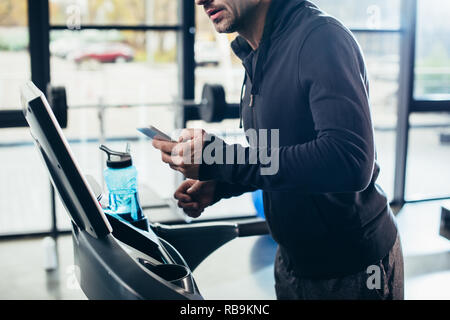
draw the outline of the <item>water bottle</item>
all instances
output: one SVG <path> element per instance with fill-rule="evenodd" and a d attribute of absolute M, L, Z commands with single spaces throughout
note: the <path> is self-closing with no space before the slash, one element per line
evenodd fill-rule
<path fill-rule="evenodd" d="M 106 163 L 107 167 L 104 171 L 104 177 L 109 193 L 109 206 L 104 212 L 115 215 L 143 229 L 148 229 L 148 224 L 147 220 L 144 216 L 139 201 L 137 186 L 137 170 L 133 165 L 132 158 L 128 150 L 125 152 L 120 152 L 114 151 L 103 145 L 99 148 L 109 156 Z"/>

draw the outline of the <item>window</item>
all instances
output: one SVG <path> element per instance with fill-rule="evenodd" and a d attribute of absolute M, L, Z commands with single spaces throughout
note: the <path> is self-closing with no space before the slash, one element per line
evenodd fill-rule
<path fill-rule="evenodd" d="M 178 1 L 170 0 L 92 0 L 84 1 L 62 0 L 50 0 L 50 10 L 51 14 L 50 21 L 51 25 L 64 25 L 76 27 L 78 25 L 96 25 L 100 26 L 121 25 L 135 26 L 136 25 L 174 25 L 178 23 Z"/>
<path fill-rule="evenodd" d="M 415 114 L 411 115 L 411 121 L 413 126 L 410 131 L 406 181 L 406 192 L 405 196 L 406 200 L 418 200 L 430 198 L 448 197 L 450 192 L 450 171 L 448 166 L 450 157 L 450 144 L 448 140 L 450 123 L 450 117 L 448 114 L 436 113 L 430 114 Z"/>
<path fill-rule="evenodd" d="M 400 29 L 400 10 L 401 0 L 342 0 L 338 1 L 334 0 L 313 0 L 312 2 L 319 6 L 323 10 L 340 20 L 348 27 L 352 29 Z"/>
<path fill-rule="evenodd" d="M 102 171 L 105 165 L 105 156 L 97 147 L 104 142 L 110 147 L 119 151 L 124 150 L 127 141 L 131 142 L 131 149 L 134 161 L 139 170 L 140 190 L 154 189 L 161 198 L 169 198 L 173 194 L 175 178 L 173 172 L 161 162 L 159 153 L 150 146 L 149 141 L 138 135 L 136 128 L 154 124 L 170 133 L 174 128 L 174 118 L 175 106 L 166 106 L 178 96 L 178 67 L 176 63 L 177 44 L 175 32 L 157 32 L 105 30 L 63 31 L 56 30 L 51 32 L 51 73 L 52 85 L 66 87 L 69 109 L 69 122 L 65 134 L 68 138 L 84 173 L 94 176 L 97 181 L 103 181 Z M 64 210 L 58 200 L 58 214 L 59 228 L 68 228 L 68 220 Z M 147 194 L 142 191 L 143 205 L 149 205 Z M 158 101 L 164 105 L 158 106 Z"/>
<path fill-rule="evenodd" d="M 178 98 L 177 31 L 179 1 L 165 0 L 78 1 L 50 0 L 50 49 L 51 85 L 66 87 L 69 107 L 69 123 L 65 133 L 83 172 L 92 175 L 99 182 L 103 180 L 102 171 L 105 165 L 105 158 L 97 147 L 104 142 L 113 149 L 124 150 L 127 141 L 131 141 L 131 148 L 134 160 L 139 172 L 141 199 L 145 205 L 159 199 L 146 192 L 151 187 L 159 197 L 167 198 L 173 195 L 175 176 L 174 172 L 161 162 L 159 153 L 151 147 L 148 141 L 137 133 L 136 127 L 157 123 L 160 128 L 170 132 L 174 127 L 175 107 L 169 103 Z M 3 160 L 0 172 L 0 234 L 16 234 L 49 231 L 51 222 L 50 193 L 50 183 L 46 172 L 33 145 L 28 129 L 3 129 L 0 138 L 0 156 Z M 27 0 L 1 0 L 0 5 L 0 104 L 0 109 L 20 109 L 19 86 L 30 78 L 30 57 L 28 51 Z M 57 196 L 58 229 L 70 228 L 70 222 Z M 86 30 L 78 30 L 80 26 L 87 27 Z"/>
<path fill-rule="evenodd" d="M 48 231 L 51 219 L 50 214 L 50 181 L 38 154 L 32 145 L 31 138 L 27 138 L 23 140 L 13 138 L 18 133 L 29 136 L 28 129 L 6 129 L 10 141 L 6 143 L 0 142 L 0 157 L 2 160 L 2 166 L 0 170 L 0 235 L 5 234 L 13 234 L 27 232 L 41 232 Z"/>
<path fill-rule="evenodd" d="M 19 92 L 18 88 L 26 81 L 30 79 L 30 57 L 28 51 L 28 43 L 27 6 L 27 0 L 2 0 L 0 3 L 0 93 L 0 109 L 19 109 Z"/>
<path fill-rule="evenodd" d="M 410 116 L 411 126 L 409 138 L 409 145 L 406 178 L 406 200 L 418 200 L 432 198 L 448 197 L 450 189 L 450 171 L 448 167 L 448 160 L 450 156 L 449 138 L 450 134 L 450 113 L 429 113 L 425 102 L 423 113 L 415 113 Z M 450 29 L 450 22 L 447 14 L 450 10 L 450 3 L 445 0 L 418 0 L 418 9 L 416 43 L 414 95 L 414 100 L 427 101 L 440 100 L 444 102 L 450 100 L 450 41 L 449 37 Z M 447 103 L 447 110 L 450 111 L 450 105 Z"/>
<path fill-rule="evenodd" d="M 178 69 L 176 61 L 177 46 L 175 32 L 145 32 L 108 30 L 110 31 L 87 30 L 85 31 L 51 31 L 51 73 L 52 85 L 66 87 L 69 107 L 69 127 L 66 134 L 71 137 L 81 136 L 95 138 L 101 133 L 98 112 L 104 106 L 104 134 L 109 137 L 124 137 L 136 135 L 136 125 L 147 125 L 157 118 L 160 128 L 173 131 L 173 122 L 174 107 L 147 107 L 159 102 L 169 104 L 178 97 Z"/>
<path fill-rule="evenodd" d="M 177 35 L 175 27 L 168 31 L 160 30 L 145 30 L 149 26 L 175 26 L 178 22 L 178 1 L 164 0 L 132 0 L 120 1 L 114 0 L 82 1 L 78 2 L 53 0 L 50 4 L 51 36 L 50 48 L 51 56 L 51 81 L 53 86 L 62 86 L 66 87 L 69 109 L 69 124 L 65 132 L 84 173 L 92 175 L 99 182 L 103 181 L 102 171 L 105 166 L 105 155 L 97 148 L 103 143 L 116 150 L 125 150 L 126 142 L 130 142 L 134 163 L 138 167 L 142 205 L 151 205 L 154 198 L 148 196 L 146 190 L 153 189 L 160 198 L 169 198 L 173 194 L 175 178 L 175 173 L 161 162 L 159 153 L 151 147 L 148 141 L 137 132 L 137 127 L 153 124 L 170 133 L 174 128 L 175 106 L 170 103 L 179 98 L 177 53 Z M 67 216 L 58 200 L 59 229 L 68 227 Z M 86 30 L 77 30 L 87 26 Z"/>
<path fill-rule="evenodd" d="M 450 11 L 450 2 L 445 0 L 418 0 L 417 40 L 416 58 L 415 73 L 415 98 L 422 100 L 450 100 L 450 21 L 447 16 Z"/>
<path fill-rule="evenodd" d="M 32 141 L 28 129 L 15 128 L 13 129 L 0 129 L 0 156 L 1 160 L 0 179 L 0 234 L 5 234 L 25 232 L 47 231 L 50 223 L 50 202 L 49 192 L 50 184 L 46 172 L 42 169 L 37 152 L 32 147 Z M 27 15 L 27 0 L 1 0 L 0 5 L 0 109 L 21 109 L 19 87 L 31 78 Z M 43 193 L 34 191 L 43 189 Z"/>

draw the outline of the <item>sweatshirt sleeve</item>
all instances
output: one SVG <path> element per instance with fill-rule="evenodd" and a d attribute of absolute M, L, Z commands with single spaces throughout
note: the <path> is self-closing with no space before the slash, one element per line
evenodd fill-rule
<path fill-rule="evenodd" d="M 234 197 L 237 197 L 243 194 L 248 192 L 252 192 L 257 190 L 257 188 L 249 186 L 244 186 L 240 184 L 232 184 L 220 181 L 219 181 L 216 187 L 215 196 L 215 202 L 219 201 L 222 199 L 226 199 Z"/>
<path fill-rule="evenodd" d="M 326 23 L 313 30 L 306 39 L 303 47 L 299 48 L 298 63 L 299 72 L 298 87 L 308 98 L 317 136 L 314 140 L 303 144 L 277 147 L 271 146 L 266 150 L 226 144 L 215 136 L 216 145 L 220 145 L 223 161 L 201 164 L 200 180 L 217 180 L 230 184 L 236 184 L 271 191 L 282 191 L 295 190 L 309 193 L 356 192 L 363 190 L 369 185 L 373 174 L 375 151 L 372 124 L 371 120 L 364 62 L 360 49 L 353 37 L 342 27 L 333 23 Z M 277 170 L 268 175 L 267 164 L 260 161 L 262 151 L 279 164 Z M 227 153 L 235 155 L 231 165 L 229 159 L 224 159 Z"/>

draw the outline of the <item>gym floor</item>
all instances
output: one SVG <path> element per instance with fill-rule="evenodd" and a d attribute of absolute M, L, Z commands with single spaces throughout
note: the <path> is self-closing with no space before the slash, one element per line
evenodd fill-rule
<path fill-rule="evenodd" d="M 397 216 L 405 258 L 405 299 L 450 299 L 450 241 L 439 236 L 440 208 L 443 202 L 429 202 L 417 204 L 407 204 Z M 273 262 L 276 245 L 269 236 L 233 240 L 215 252 L 195 270 L 194 275 L 203 296 L 207 299 L 275 299 L 273 272 Z M 61 236 L 57 242 L 59 265 L 58 271 L 47 272 L 43 269 L 44 251 L 42 239 L 29 239 L 0 242 L 0 299 L 87 299 L 78 286 L 74 276 L 72 243 L 70 236 Z"/>

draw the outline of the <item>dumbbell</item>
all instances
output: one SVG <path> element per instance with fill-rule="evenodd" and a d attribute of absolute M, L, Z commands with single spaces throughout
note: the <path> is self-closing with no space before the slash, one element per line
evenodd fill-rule
<path fill-rule="evenodd" d="M 67 128 L 68 120 L 68 112 L 67 97 L 65 88 L 61 86 L 57 87 L 53 87 L 49 85 L 47 91 L 47 98 L 57 120 L 62 128 Z"/>
<path fill-rule="evenodd" d="M 195 120 L 202 120 L 209 123 L 214 122 L 220 122 L 225 119 L 235 119 L 240 117 L 239 104 L 229 104 L 226 102 L 225 93 L 223 86 L 216 84 L 205 84 L 202 91 L 202 98 L 200 102 L 192 100 L 178 100 L 170 102 L 157 102 L 133 104 L 127 104 L 126 107 L 161 107 L 165 106 L 170 107 L 180 107 L 184 109 L 184 116 L 186 121 Z M 71 106 L 71 109 L 98 109 L 99 105 L 81 105 L 79 106 Z M 124 107 L 124 104 L 119 104 L 115 105 L 101 105 L 102 109 L 111 109 Z M 60 96 L 66 96 L 61 92 L 54 93 L 54 99 L 56 102 L 63 101 L 63 99 L 59 99 Z"/>
<path fill-rule="evenodd" d="M 209 123 L 214 122 L 220 122 L 225 119 L 230 119 L 239 118 L 239 104 L 229 104 L 226 102 L 225 91 L 223 86 L 219 85 L 209 84 L 205 84 L 203 88 L 202 95 L 202 100 L 201 105 L 197 106 L 199 119 Z"/>
<path fill-rule="evenodd" d="M 184 100 L 167 104 L 168 103 L 156 103 L 144 104 L 153 106 L 174 105 L 180 105 L 185 108 L 186 120 L 202 120 L 209 123 L 216 122 L 220 122 L 225 119 L 232 119 L 239 118 L 239 104 L 229 104 L 226 102 L 225 91 L 223 86 L 215 84 L 204 84 L 201 103 L 197 104 L 192 101 Z M 61 127 L 66 129 L 68 121 L 68 111 L 66 91 L 64 87 L 54 87 L 49 85 L 47 91 L 47 99 Z M 0 112 L 0 128 L 27 127 L 28 125 L 21 110 L 4 110 Z M 75 108 L 98 108 L 98 106 L 80 106 Z M 105 108 L 112 108 L 124 105 L 118 105 L 116 106 L 108 106 Z"/>

